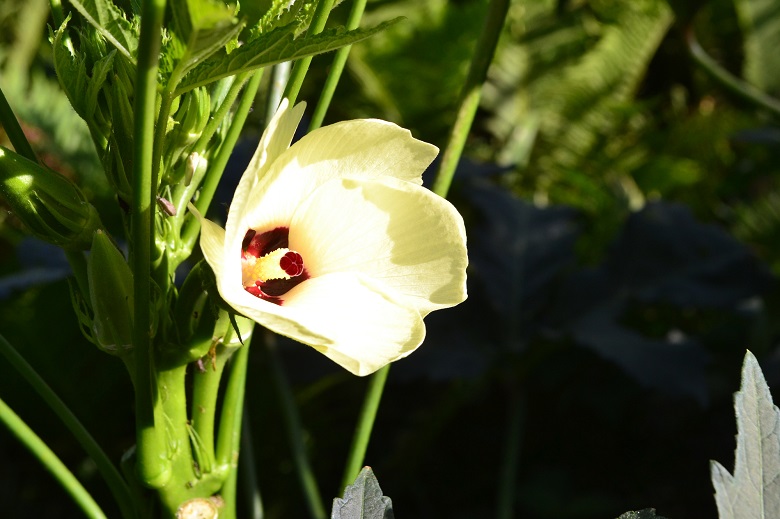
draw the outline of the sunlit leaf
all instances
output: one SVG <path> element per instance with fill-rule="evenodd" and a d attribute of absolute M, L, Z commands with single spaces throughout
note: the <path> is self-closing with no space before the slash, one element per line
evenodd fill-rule
<path fill-rule="evenodd" d="M 774 519 L 780 516 L 780 411 L 773 403 L 772 397 L 760 367 L 752 353 L 748 351 L 743 364 L 741 389 L 735 396 L 735 406 L 738 433 L 734 474 L 730 474 L 718 461 L 711 461 L 711 472 L 717 506 L 720 519 Z"/>
<path fill-rule="evenodd" d="M 346 45 L 350 45 L 365 39 L 399 21 L 400 17 L 371 28 L 348 31 L 341 27 L 324 31 L 320 34 L 294 39 L 295 26 L 285 26 L 262 35 L 230 53 L 222 52 L 212 56 L 185 76 L 175 93 L 179 95 L 198 86 L 204 85 L 222 78 L 262 67 L 331 51 Z"/>
<path fill-rule="evenodd" d="M 134 63 L 138 42 L 138 38 L 133 26 L 125 17 L 124 13 L 110 0 L 71 0 L 71 2 L 87 21 L 119 51 Z"/>

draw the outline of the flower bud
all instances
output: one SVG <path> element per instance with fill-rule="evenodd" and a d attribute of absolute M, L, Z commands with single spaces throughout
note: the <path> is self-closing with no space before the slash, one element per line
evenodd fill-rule
<path fill-rule="evenodd" d="M 27 227 L 31 233 L 43 240 L 65 248 L 81 250 L 89 248 L 93 233 L 102 226 L 97 211 L 86 199 L 82 192 L 74 183 L 58 173 L 37 164 L 8 149 L 0 147 L 0 194 L 10 206 L 12 211 Z"/>
<path fill-rule="evenodd" d="M 114 245 L 108 236 L 101 231 L 97 231 L 94 236 L 87 266 L 89 287 L 89 295 L 94 313 L 93 325 L 94 339 L 100 348 L 109 353 L 120 355 L 132 349 L 133 307 L 133 275 L 123 255 Z"/>

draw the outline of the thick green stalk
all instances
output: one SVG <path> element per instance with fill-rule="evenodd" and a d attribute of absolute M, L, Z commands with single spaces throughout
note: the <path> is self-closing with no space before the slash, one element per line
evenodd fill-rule
<path fill-rule="evenodd" d="M 324 85 L 323 85 L 319 100 L 314 110 L 309 127 L 309 132 L 321 126 L 344 68 L 348 56 L 352 46 L 348 45 L 337 50 Z M 354 0 L 346 25 L 347 30 L 352 30 L 358 28 L 361 19 L 366 5 L 367 0 Z"/>
<path fill-rule="evenodd" d="M 16 152 L 31 161 L 38 163 L 38 160 L 21 127 L 1 88 L 0 91 L 0 122 L 9 138 Z"/>
<path fill-rule="evenodd" d="M 383 391 L 390 369 L 389 364 L 379 370 L 370 378 L 357 426 L 353 438 L 348 459 L 345 468 L 339 493 L 343 493 L 346 486 L 352 484 L 363 466 L 365 456 Z"/>
<path fill-rule="evenodd" d="M 510 0 L 491 0 L 484 27 L 477 45 L 461 95 L 459 107 L 446 148 L 442 156 L 440 167 L 433 185 L 433 191 L 441 196 L 445 196 L 448 191 L 456 168 L 461 156 L 477 110 L 479 105 L 482 87 L 487 75 L 488 68 L 493 58 L 500 34 L 509 8 Z"/>
<path fill-rule="evenodd" d="M 39 375 L 4 337 L 0 334 L 0 351 L 10 365 L 25 379 L 62 421 L 95 463 L 98 469 L 108 485 L 122 512 L 123 517 L 130 518 L 135 517 L 135 503 L 127 485 L 115 466 L 91 435 L 66 405 Z"/>
<path fill-rule="evenodd" d="M 164 411 L 165 423 L 161 423 L 157 426 L 165 433 L 166 444 L 162 446 L 165 450 L 161 453 L 171 460 L 170 476 L 165 486 L 158 490 L 162 502 L 172 518 L 180 505 L 192 496 L 192 483 L 196 482 L 188 425 L 185 379 L 187 364 L 166 369 L 159 369 L 157 375 L 157 382 Z"/>
<path fill-rule="evenodd" d="M 156 387 L 152 334 L 151 267 L 151 252 L 154 235 L 153 228 L 155 197 L 152 159 L 158 63 L 161 41 L 161 30 L 166 0 L 145 0 L 142 5 L 141 30 L 137 61 L 137 76 L 135 85 L 134 116 L 133 194 L 131 224 L 131 265 L 134 275 L 134 325 L 133 338 L 136 367 L 136 446 L 137 472 L 142 484 L 152 488 L 164 487 L 170 476 L 170 462 L 166 456 L 162 403 Z"/>
<path fill-rule="evenodd" d="M 295 104 L 298 95 L 309 67 L 312 60 L 311 55 L 296 61 L 285 90 L 284 97 L 288 98 L 291 106 Z M 307 32 L 307 36 L 319 34 L 323 31 L 329 15 L 333 7 L 334 0 L 319 0 L 311 23 Z"/>
<path fill-rule="evenodd" d="M 326 514 L 313 472 L 306 454 L 303 439 L 302 429 L 291 388 L 275 346 L 272 332 L 266 332 L 266 343 L 269 354 L 274 381 L 277 389 L 290 444 L 297 475 L 303 491 L 310 517 L 314 519 L 326 519 Z"/>
<path fill-rule="evenodd" d="M 95 519 L 105 519 L 106 516 L 92 497 L 69 470 L 47 445 L 0 399 L 0 422 L 4 423 L 8 428 L 28 449 L 58 481 L 78 505 L 87 517 Z"/>
<path fill-rule="evenodd" d="M 220 516 L 229 519 L 234 519 L 236 515 L 236 502 L 239 452 L 241 443 L 241 434 L 250 340 L 245 339 L 245 343 L 232 355 L 229 377 L 225 392 L 220 422 L 217 450 L 217 461 L 219 468 L 227 468 L 227 477 L 221 491 L 221 495 L 225 501 L 225 506 Z"/>

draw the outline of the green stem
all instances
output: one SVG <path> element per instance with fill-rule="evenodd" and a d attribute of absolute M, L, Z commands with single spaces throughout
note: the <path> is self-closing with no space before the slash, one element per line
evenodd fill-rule
<path fill-rule="evenodd" d="M 92 497 L 70 471 L 46 444 L 0 399 L 0 421 L 6 425 L 13 435 L 17 437 L 57 480 L 78 505 L 88 518 L 105 519 L 106 516 Z"/>
<path fill-rule="evenodd" d="M 312 60 L 311 56 L 296 60 L 289 80 L 286 87 L 284 97 L 288 98 L 291 106 L 295 104 L 298 95 L 309 67 Z M 319 0 L 311 23 L 307 32 L 307 36 L 319 34 L 323 31 L 329 15 L 333 7 L 334 0 Z"/>
<path fill-rule="evenodd" d="M 369 382 L 350 450 L 349 456 L 345 468 L 339 493 L 343 493 L 346 486 L 352 484 L 363 466 L 366 452 L 386 381 L 390 370 L 390 365 L 388 364 L 373 374 Z"/>
<path fill-rule="evenodd" d="M 696 62 L 714 79 L 731 92 L 741 98 L 751 103 L 764 108 L 768 110 L 776 115 L 780 115 L 780 101 L 767 94 L 735 76 L 722 67 L 704 51 L 696 39 L 692 27 L 688 27 L 685 34 L 689 52 Z"/>
<path fill-rule="evenodd" d="M 275 338 L 271 332 L 266 331 L 266 343 L 269 354 L 274 381 L 278 392 L 294 462 L 310 515 L 314 519 L 326 519 L 326 514 L 316 481 L 305 450 L 301 425 L 291 388 L 276 350 Z"/>
<path fill-rule="evenodd" d="M 344 68 L 348 56 L 352 46 L 348 45 L 337 50 L 332 63 L 327 77 L 325 83 L 322 88 L 321 94 L 312 116 L 308 131 L 311 131 L 321 126 Z M 346 25 L 347 30 L 353 30 L 358 27 L 364 11 L 367 0 L 354 0 Z"/>
<path fill-rule="evenodd" d="M 153 236 L 153 213 L 155 205 L 152 187 L 154 182 L 152 161 L 158 62 L 161 43 L 161 30 L 166 0 L 144 0 L 142 7 L 141 27 L 134 104 L 134 137 L 133 192 L 131 228 L 132 241 L 131 264 L 134 275 L 134 327 L 133 338 L 136 367 L 136 450 L 138 475 L 143 484 L 152 488 L 162 488 L 170 476 L 170 462 L 166 456 L 162 404 L 156 389 L 154 358 L 152 350 L 151 255 Z"/>
<path fill-rule="evenodd" d="M 247 410 L 245 405 L 243 414 L 241 443 L 240 462 L 239 467 L 241 478 L 245 491 L 247 506 L 250 519 L 263 519 L 264 512 L 261 495 L 259 489 L 257 475 L 254 462 L 255 458 L 251 432 Z"/>
<path fill-rule="evenodd" d="M 86 258 L 83 252 L 64 249 L 66 257 L 71 267 L 79 289 L 86 299 L 89 300 L 89 290 L 87 270 L 87 263 Z"/>
<path fill-rule="evenodd" d="M 201 214 L 205 214 L 213 198 L 227 163 L 243 128 L 245 122 L 253 103 L 262 79 L 262 70 L 253 73 L 248 83 L 234 115 L 232 122 L 224 141 L 220 147 L 215 158 L 209 166 L 208 172 L 202 186 L 196 205 Z M 200 228 L 200 223 L 192 217 L 183 230 L 182 237 L 185 250 L 192 250 Z"/>
<path fill-rule="evenodd" d="M 37 164 L 38 160 L 21 127 L 1 88 L 0 90 L 0 121 L 16 152 Z"/>
<path fill-rule="evenodd" d="M 166 443 L 162 446 L 164 450 L 159 453 L 169 459 L 171 464 L 170 475 L 165 486 L 158 491 L 162 502 L 172 518 L 180 505 L 192 496 L 192 488 L 196 478 L 193 466 L 192 450 L 189 437 L 185 383 L 187 364 L 166 369 L 159 369 L 157 375 L 157 382 L 164 413 L 164 423 L 159 423 L 157 427 L 163 432 Z"/>
<path fill-rule="evenodd" d="M 525 413 L 525 401 L 517 388 L 510 388 L 507 406 L 508 426 L 500 463 L 501 471 L 501 477 L 498 484 L 497 519 L 511 519 L 514 513 L 515 493 L 517 474 L 517 468 L 520 452 L 520 446 L 522 438 L 522 426 Z"/>
<path fill-rule="evenodd" d="M 221 491 L 222 496 L 225 502 L 224 515 L 226 519 L 234 519 L 236 514 L 237 473 L 240 445 L 248 359 L 250 341 L 245 339 L 245 343 L 233 354 L 230 369 L 229 379 L 226 387 L 221 416 L 217 449 L 217 462 L 220 469 L 227 468 L 227 477 Z"/>
<path fill-rule="evenodd" d="M 482 33 L 478 42 L 461 95 L 460 103 L 447 145 L 442 156 L 440 167 L 433 185 L 433 191 L 443 197 L 447 194 L 456 168 L 461 156 L 479 104 L 482 86 L 485 81 L 489 65 L 492 61 L 501 31 L 509 8 L 510 0 L 491 0 Z"/>
<path fill-rule="evenodd" d="M 128 487 L 118 470 L 91 435 L 66 405 L 39 375 L 4 337 L 0 334 L 0 351 L 7 361 L 33 388 L 56 414 L 92 459 L 109 487 L 122 512 L 123 517 L 130 518 L 135 516 L 135 503 Z"/>
<path fill-rule="evenodd" d="M 271 80 L 267 97 L 264 117 L 265 127 L 267 127 L 280 104 L 283 97 L 286 86 L 289 80 L 291 68 L 291 61 L 276 64 L 272 67 Z"/>
<path fill-rule="evenodd" d="M 54 23 L 55 29 L 61 26 L 65 19 L 61 1 L 59 0 L 50 0 L 49 2 L 51 7 L 52 17 Z"/>

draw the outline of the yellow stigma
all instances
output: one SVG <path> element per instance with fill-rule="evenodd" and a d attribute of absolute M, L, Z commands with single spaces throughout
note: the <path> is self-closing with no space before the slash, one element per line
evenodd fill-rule
<path fill-rule="evenodd" d="M 254 286 L 257 281 L 265 281 L 273 279 L 282 279 L 286 280 L 291 278 L 280 265 L 281 258 L 290 250 L 286 248 L 279 248 L 261 257 L 257 258 L 250 255 L 246 259 L 242 259 L 243 281 L 243 286 Z"/>

